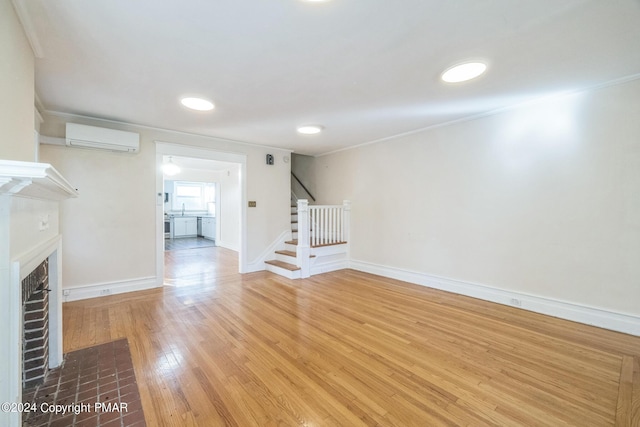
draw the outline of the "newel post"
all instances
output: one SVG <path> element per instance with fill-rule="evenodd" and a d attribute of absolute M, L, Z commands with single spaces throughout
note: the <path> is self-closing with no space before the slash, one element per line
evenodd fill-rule
<path fill-rule="evenodd" d="M 301 268 L 301 277 L 306 278 L 310 277 L 310 237 L 309 214 L 308 199 L 299 199 L 297 202 L 298 230 L 298 243 L 296 253 L 296 265 Z"/>
<path fill-rule="evenodd" d="M 343 203 L 343 241 L 350 242 L 350 218 L 351 202 L 348 200 L 344 200 Z"/>

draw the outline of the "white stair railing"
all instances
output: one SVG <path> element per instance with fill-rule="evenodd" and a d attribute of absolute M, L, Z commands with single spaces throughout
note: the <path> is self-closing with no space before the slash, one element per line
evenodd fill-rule
<path fill-rule="evenodd" d="M 309 205 L 307 199 L 298 199 L 297 204 L 298 228 L 298 238 L 296 254 L 296 264 L 301 270 L 301 278 L 310 277 L 311 264 L 310 262 L 311 248 L 348 243 L 349 239 L 350 227 L 350 201 L 345 200 L 342 205 Z M 345 246 L 348 255 L 349 244 Z"/>
<path fill-rule="evenodd" d="M 308 245 L 312 247 L 326 246 L 348 242 L 349 238 L 350 201 L 344 201 L 342 205 L 308 205 L 307 199 L 300 199 L 298 202 L 298 245 Z"/>
<path fill-rule="evenodd" d="M 324 206 L 310 206 L 309 218 L 310 220 L 310 242 L 311 246 L 321 246 L 334 244 L 344 242 L 343 235 L 343 223 L 342 206 L 334 206 L 326 205 Z"/>

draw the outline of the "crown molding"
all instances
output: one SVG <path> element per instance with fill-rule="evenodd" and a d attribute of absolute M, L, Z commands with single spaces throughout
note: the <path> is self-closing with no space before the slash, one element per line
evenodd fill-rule
<path fill-rule="evenodd" d="M 243 141 L 203 134 L 181 131 L 134 123 L 89 116 L 71 113 L 62 112 L 54 110 L 45 110 L 46 115 L 57 117 L 64 119 L 73 119 L 89 120 L 93 122 L 107 123 L 125 126 L 130 128 L 145 129 L 153 131 L 185 136 L 202 138 L 223 143 L 229 143 L 268 150 L 276 150 L 288 153 L 293 153 L 293 149 L 278 147 Z"/>
<path fill-rule="evenodd" d="M 44 58 L 44 51 L 35 30 L 35 27 L 26 6 L 26 0 L 12 0 L 13 7 L 23 28 L 25 34 L 29 42 L 35 58 Z"/>
<path fill-rule="evenodd" d="M 550 100 L 578 94 L 591 92 L 613 86 L 623 84 L 640 79 L 640 73 L 636 73 L 578 89 L 565 91 L 549 95 L 534 97 L 528 100 L 504 107 L 447 121 L 408 131 L 369 141 L 327 152 L 318 154 L 311 156 L 317 158 L 331 155 L 375 144 L 398 139 L 403 137 L 457 124 L 471 121 L 512 111 L 525 107 Z"/>

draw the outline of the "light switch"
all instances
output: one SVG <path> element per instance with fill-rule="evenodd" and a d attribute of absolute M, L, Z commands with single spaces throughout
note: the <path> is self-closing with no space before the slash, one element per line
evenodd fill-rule
<path fill-rule="evenodd" d="M 47 230 L 49 227 L 49 214 L 44 214 L 46 215 L 41 216 L 39 223 L 39 230 L 42 231 Z"/>
<path fill-rule="evenodd" d="M 248 207 L 255 207 L 257 206 L 257 202 L 255 201 L 249 201 L 248 203 Z"/>

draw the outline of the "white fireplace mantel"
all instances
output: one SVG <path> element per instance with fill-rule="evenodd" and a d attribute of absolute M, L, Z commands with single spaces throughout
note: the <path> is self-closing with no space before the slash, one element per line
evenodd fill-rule
<path fill-rule="evenodd" d="M 55 367 L 62 363 L 62 303 L 61 248 L 62 237 L 59 230 L 60 201 L 79 196 L 77 191 L 51 164 L 0 160 L 0 325 L 0 402 L 17 403 L 22 400 L 22 292 L 21 281 L 26 274 L 45 259 L 49 259 L 49 342 L 49 367 Z M 21 413 L 0 411 L 0 426 L 21 426 Z"/>
<path fill-rule="evenodd" d="M 58 201 L 79 196 L 77 191 L 52 165 L 45 163 L 39 163 L 5 160 L 0 160 L 0 195 L 13 195 L 46 200 L 56 200 Z"/>

